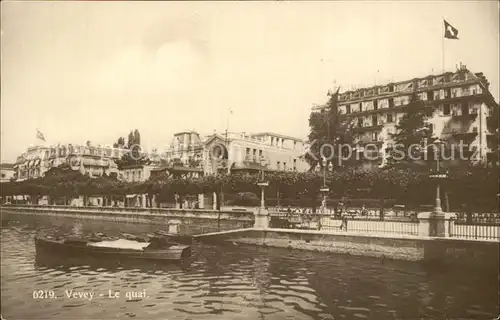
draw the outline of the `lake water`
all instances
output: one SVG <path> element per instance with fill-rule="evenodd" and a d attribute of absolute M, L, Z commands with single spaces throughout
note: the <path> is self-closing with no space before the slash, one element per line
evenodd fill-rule
<path fill-rule="evenodd" d="M 224 246 L 196 245 L 194 257 L 181 264 L 160 265 L 144 262 L 131 263 L 97 260 L 86 260 L 50 255 L 37 255 L 34 245 L 34 236 L 41 231 L 56 234 L 82 234 L 93 230 L 116 236 L 122 232 L 141 234 L 157 230 L 152 226 L 124 224 L 95 221 L 78 221 L 73 219 L 9 215 L 2 217 L 1 246 L 2 251 L 1 264 L 1 311 L 4 319 L 169 319 L 405 319 L 428 318 L 437 319 L 454 318 L 492 319 L 498 315 L 498 279 L 496 274 L 461 270 L 428 270 L 418 263 L 382 260 L 350 256 L 231 245 Z M 91 300 L 85 297 L 67 298 L 70 289 L 75 293 L 94 293 Z M 42 297 L 52 291 L 54 299 Z M 109 297 L 110 291 L 113 296 L 119 291 L 120 297 Z M 142 293 L 145 297 L 137 298 Z"/>

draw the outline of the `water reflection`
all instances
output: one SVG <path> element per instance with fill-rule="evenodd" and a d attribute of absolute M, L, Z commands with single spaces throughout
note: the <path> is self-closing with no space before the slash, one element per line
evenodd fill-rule
<path fill-rule="evenodd" d="M 115 272 L 125 270 L 138 270 L 145 273 L 166 273 L 173 270 L 180 270 L 184 272 L 188 272 L 190 267 L 190 261 L 186 260 L 179 262 L 169 262 L 169 263 L 131 259 L 122 260 L 118 259 L 105 259 L 86 256 L 84 257 L 62 255 L 55 253 L 51 254 L 36 252 L 34 266 L 36 270 L 41 271 L 48 269 L 58 270 L 66 272 L 72 272 L 75 270 L 80 270 L 99 271 L 106 270 L 110 272 Z"/>
<path fill-rule="evenodd" d="M 37 254 L 32 240 L 39 231 L 61 235 L 75 233 L 74 224 L 78 222 L 81 232 L 99 231 L 111 235 L 118 235 L 123 232 L 137 234 L 151 232 L 155 227 L 151 226 L 80 221 L 21 216 L 6 220 L 2 227 L 2 314 L 7 319 L 86 319 L 118 318 L 163 319 L 339 319 L 464 318 L 493 318 L 497 313 L 498 289 L 497 276 L 460 270 L 430 270 L 414 263 L 376 260 L 367 258 L 230 245 L 216 246 L 198 245 L 192 258 L 180 264 L 168 264 L 129 260 L 121 261 L 91 258 L 68 257 L 55 254 Z M 66 290 L 95 292 L 96 296 L 93 300 L 71 299 L 64 296 Z M 56 291 L 59 298 L 55 300 L 33 299 L 33 289 Z M 148 297 L 132 300 L 125 299 L 126 292 L 146 290 Z M 120 299 L 107 298 L 108 290 L 121 293 Z"/>

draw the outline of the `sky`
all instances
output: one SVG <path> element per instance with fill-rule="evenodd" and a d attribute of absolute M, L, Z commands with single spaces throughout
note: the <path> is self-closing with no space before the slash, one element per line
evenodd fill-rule
<path fill-rule="evenodd" d="M 453 71 L 461 61 L 473 72 L 483 72 L 490 82 L 492 95 L 499 101 L 499 10 L 498 1 L 435 1 L 209 2 L 24 2 L 1 1 L 1 162 L 12 162 L 29 146 L 41 143 L 35 139 L 37 128 L 45 135 L 48 144 L 73 143 L 113 144 L 120 136 L 126 137 L 131 129 L 138 129 L 146 151 L 156 147 L 162 150 L 171 143 L 174 132 L 193 129 L 203 134 L 230 132 L 274 132 L 305 139 L 308 133 L 308 119 L 312 105 L 326 103 L 328 89 L 340 86 L 340 91 L 441 73 L 444 53 L 445 69 Z M 443 17 L 459 31 L 459 40 L 443 40 Z"/>

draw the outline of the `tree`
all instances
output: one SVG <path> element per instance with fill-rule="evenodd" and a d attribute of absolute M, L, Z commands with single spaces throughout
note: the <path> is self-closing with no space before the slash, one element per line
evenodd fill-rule
<path fill-rule="evenodd" d="M 330 98 L 327 103 L 328 112 L 314 112 L 310 114 L 309 122 L 310 130 L 308 137 L 309 143 L 311 144 L 309 152 L 305 156 L 305 160 L 309 163 L 311 171 L 319 165 L 323 168 L 322 156 L 328 158 L 326 165 L 338 166 L 340 164 L 339 157 L 345 157 L 348 150 L 345 148 L 338 150 L 337 146 L 344 144 L 351 145 L 353 140 L 352 131 L 352 124 L 348 117 L 342 117 L 338 109 L 338 102 L 339 88 L 334 94 L 328 94 Z M 328 145 L 334 148 L 335 150 L 329 147 L 321 147 L 324 145 Z M 336 152 L 341 151 L 343 154 Z"/>
<path fill-rule="evenodd" d="M 113 145 L 114 148 L 121 148 L 125 147 L 125 138 L 123 137 L 119 137 L 117 141 Z"/>
<path fill-rule="evenodd" d="M 134 138 L 135 139 L 133 131 L 130 131 L 129 136 L 128 134 L 127 148 L 130 149 L 133 144 L 134 146 L 134 140 L 135 142 Z"/>
<path fill-rule="evenodd" d="M 117 165 L 119 170 L 121 170 L 125 167 L 131 165 L 146 165 L 151 163 L 150 159 L 144 156 L 141 149 L 140 144 L 140 133 L 136 128 L 133 132 L 132 129 L 129 134 L 126 148 L 130 150 L 130 151 L 124 154 L 120 160 L 114 160 Z M 122 143 L 124 146 L 124 140 L 125 140 L 122 136 L 115 145 L 119 145 Z"/>
<path fill-rule="evenodd" d="M 134 144 L 139 145 L 140 145 L 141 141 L 140 133 L 139 133 L 138 129 L 135 129 L 133 136 L 134 136 Z"/>
<path fill-rule="evenodd" d="M 424 101 L 420 100 L 416 93 L 412 93 L 409 105 L 405 108 L 406 112 L 401 119 L 396 125 L 396 133 L 390 135 L 393 142 L 386 150 L 387 154 L 387 166 L 406 165 L 421 163 L 421 159 L 424 159 L 425 152 L 429 152 L 428 155 L 432 154 L 431 149 L 425 150 L 423 144 L 425 140 L 429 147 L 435 139 L 432 137 L 433 133 L 427 124 L 426 120 L 431 115 L 432 109 L 424 103 Z"/>

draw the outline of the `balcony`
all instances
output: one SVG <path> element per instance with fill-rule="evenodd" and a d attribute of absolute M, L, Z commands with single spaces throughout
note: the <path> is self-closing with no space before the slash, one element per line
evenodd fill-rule
<path fill-rule="evenodd" d="M 460 113 L 454 113 L 456 112 L 452 113 L 452 119 L 457 120 L 463 121 L 468 120 L 474 120 L 479 115 L 476 113 L 470 113 L 466 114 Z"/>
<path fill-rule="evenodd" d="M 264 157 L 261 158 L 257 156 L 247 155 L 243 161 L 235 162 L 232 167 L 232 169 L 237 170 L 267 170 L 269 166 L 269 159 Z"/>
<path fill-rule="evenodd" d="M 354 133 L 355 132 L 363 132 L 377 130 L 381 130 L 383 126 L 384 125 L 376 124 L 378 125 L 367 126 L 359 127 L 359 126 L 352 129 Z"/>

